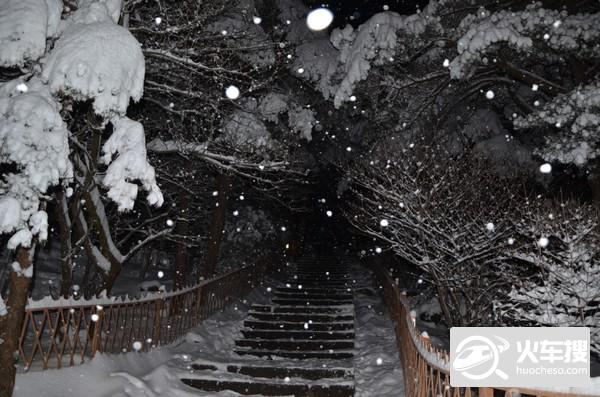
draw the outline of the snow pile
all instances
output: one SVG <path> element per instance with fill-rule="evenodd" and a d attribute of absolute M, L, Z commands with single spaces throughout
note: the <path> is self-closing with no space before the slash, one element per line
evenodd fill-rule
<path fill-rule="evenodd" d="M 401 52 L 409 45 L 415 45 L 415 41 L 429 29 L 441 31 L 439 20 L 435 15 L 438 8 L 438 2 L 432 1 L 423 12 L 407 16 L 402 16 L 393 12 L 384 12 L 375 15 L 355 30 L 349 24 L 343 29 L 335 29 L 331 36 L 331 42 L 340 51 L 339 61 L 343 66 L 343 76 L 334 96 L 334 105 L 338 109 L 343 102 L 349 100 L 357 83 L 367 78 L 372 65 L 380 65 L 393 60 L 396 53 Z M 399 39 L 405 37 L 409 40 L 405 44 Z"/>
<path fill-rule="evenodd" d="M 333 46 L 328 38 L 320 38 L 300 45 L 295 48 L 296 57 L 291 66 L 291 70 L 295 73 L 296 77 L 312 82 L 325 98 L 329 98 L 335 94 L 336 88 L 332 82 L 337 71 L 339 51 Z M 304 73 L 297 73 L 302 67 Z"/>
<path fill-rule="evenodd" d="M 260 209 L 256 209 L 250 206 L 244 206 L 239 212 L 239 216 L 234 218 L 229 218 L 230 220 L 225 227 L 226 241 L 230 246 L 232 251 L 236 250 L 242 252 L 249 253 L 261 246 L 260 242 L 269 240 L 275 236 L 275 227 L 266 212 Z"/>
<path fill-rule="evenodd" d="M 103 146 L 103 155 L 101 160 L 109 165 L 102 183 L 108 190 L 108 197 L 119 205 L 119 211 L 132 210 L 138 191 L 138 186 L 130 181 L 139 180 L 145 190 L 149 192 L 147 200 L 150 205 L 161 206 L 163 202 L 163 196 L 156 182 L 155 169 L 148 163 L 147 158 L 145 136 L 143 127 L 140 123 L 125 117 L 112 119 L 113 133 Z M 113 155 L 118 154 L 117 158 L 113 160 Z"/>
<path fill-rule="evenodd" d="M 0 182 L 0 233 L 8 233 L 21 230 L 9 240 L 9 248 L 15 248 L 20 244 L 27 246 L 31 243 L 31 233 L 38 234 L 41 240 L 46 238 L 47 221 L 45 213 L 38 213 L 40 202 L 40 196 L 44 194 L 50 186 L 57 185 L 61 179 L 73 177 L 72 167 L 69 160 L 68 131 L 61 117 L 59 107 L 50 94 L 47 87 L 36 78 L 26 82 L 20 78 L 0 85 L 0 163 L 15 164 L 18 173 L 7 172 Z"/>
<path fill-rule="evenodd" d="M 312 139 L 312 129 L 316 123 L 315 116 L 315 112 L 311 109 L 303 108 L 297 105 L 292 105 L 288 113 L 289 127 L 295 132 L 300 134 L 303 139 L 310 142 Z"/>
<path fill-rule="evenodd" d="M 253 153 L 265 154 L 276 147 L 277 142 L 272 139 L 271 135 L 262 121 L 253 113 L 256 109 L 256 100 L 248 100 L 249 107 L 248 111 L 242 110 L 236 110 L 226 121 L 223 128 L 223 134 L 220 138 L 220 140 L 248 152 Z"/>
<path fill-rule="evenodd" d="M 468 77 L 474 65 L 482 61 L 482 57 L 489 49 L 495 49 L 496 44 L 503 43 L 513 49 L 523 53 L 536 45 L 540 45 L 558 53 L 578 52 L 582 54 L 599 56 L 600 52 L 597 43 L 600 39 L 600 13 L 594 14 L 569 15 L 564 11 L 558 11 L 541 8 L 541 2 L 527 5 L 525 10 L 516 12 L 503 10 L 492 13 L 481 7 L 476 14 L 467 16 L 461 23 L 459 29 L 467 32 L 458 40 L 457 47 L 459 55 L 450 62 L 449 68 L 451 77 L 457 79 Z"/>
<path fill-rule="evenodd" d="M 288 117 L 288 127 L 294 132 L 299 134 L 304 139 L 308 141 L 312 141 L 312 128 L 316 125 L 315 112 L 311 109 L 305 108 L 293 102 L 291 98 L 282 94 L 272 93 L 267 93 L 261 100 L 257 110 L 264 120 L 277 124 L 279 123 L 279 116 L 286 113 Z"/>
<path fill-rule="evenodd" d="M 299 45 L 306 42 L 311 42 L 317 37 L 324 36 L 324 33 L 314 32 L 309 29 L 306 22 L 306 17 L 309 11 L 302 1 L 294 0 L 278 0 L 276 3 L 279 10 L 278 17 L 282 29 L 285 35 L 285 39 L 291 44 L 295 45 Z"/>
<path fill-rule="evenodd" d="M 267 121 L 277 124 L 279 121 L 279 115 L 287 112 L 288 108 L 288 98 L 284 95 L 271 92 L 266 95 L 262 98 L 258 107 L 258 111 L 263 117 Z"/>
<path fill-rule="evenodd" d="M 67 94 L 78 100 L 94 99 L 94 112 L 106 118 L 125 114 L 130 99 L 137 101 L 142 97 L 145 68 L 141 46 L 129 31 L 109 21 L 86 24 L 73 24 L 66 29 L 57 42 L 47 61 L 42 73 L 42 78 L 47 81 L 53 93 Z"/>
<path fill-rule="evenodd" d="M 122 1 L 120 0 L 78 0 L 78 8 L 69 18 L 68 23 L 90 24 L 96 22 L 112 21 L 114 24 L 118 23 L 121 11 Z"/>
<path fill-rule="evenodd" d="M 6 67 L 13 66 L 22 66 L 29 61 L 35 61 L 45 54 L 46 47 L 46 37 L 52 37 L 56 34 L 62 11 L 62 1 L 58 0 L 0 0 L 0 66 Z"/>
<path fill-rule="evenodd" d="M 235 52 L 239 58 L 257 68 L 269 67 L 275 63 L 275 54 L 273 50 L 273 44 L 265 32 L 260 25 L 253 22 L 252 16 L 257 14 L 254 4 L 252 0 L 243 0 L 232 9 L 229 15 L 223 17 L 208 26 L 207 30 L 216 34 L 221 35 L 226 38 L 230 37 L 234 39 L 238 48 Z"/>
<path fill-rule="evenodd" d="M 520 129 L 553 127 L 559 132 L 554 135 L 545 136 L 546 144 L 536 152 L 547 161 L 558 161 L 564 163 L 574 163 L 578 165 L 583 165 L 600 154 L 600 83 L 596 82 L 585 86 L 579 87 L 567 94 L 558 95 L 540 109 L 524 117 L 519 117 L 514 120 L 515 127 Z"/>

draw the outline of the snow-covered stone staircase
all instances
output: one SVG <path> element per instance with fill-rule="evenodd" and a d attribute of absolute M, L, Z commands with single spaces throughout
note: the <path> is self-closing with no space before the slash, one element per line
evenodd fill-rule
<path fill-rule="evenodd" d="M 280 286 L 272 287 L 271 305 L 253 305 L 249 312 L 234 351 L 240 358 L 239 362 L 225 365 L 195 364 L 192 368 L 205 375 L 181 380 L 187 385 L 209 392 L 228 390 L 247 395 L 314 397 L 348 397 L 354 395 L 354 310 L 352 284 L 349 279 L 347 266 L 335 264 L 335 259 L 322 257 L 299 262 L 291 269 L 289 279 Z"/>

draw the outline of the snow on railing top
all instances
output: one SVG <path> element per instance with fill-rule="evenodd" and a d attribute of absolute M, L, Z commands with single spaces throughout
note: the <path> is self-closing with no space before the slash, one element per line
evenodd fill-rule
<path fill-rule="evenodd" d="M 36 301 L 30 297 L 25 310 L 33 310 L 68 307 L 95 306 L 105 306 L 115 304 L 137 303 L 163 299 L 183 294 L 196 289 L 205 285 L 217 282 L 236 272 L 244 271 L 248 266 L 231 271 L 212 279 L 204 280 L 185 288 L 166 292 L 160 291 L 143 292 L 133 295 L 107 296 L 106 291 L 102 291 L 99 296 L 90 298 L 60 297 L 55 299 L 51 296 L 46 296 Z"/>

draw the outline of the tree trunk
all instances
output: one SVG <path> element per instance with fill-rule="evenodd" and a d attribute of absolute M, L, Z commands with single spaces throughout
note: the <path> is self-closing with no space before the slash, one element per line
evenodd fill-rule
<path fill-rule="evenodd" d="M 218 178 L 218 196 L 217 205 L 214 211 L 213 216 L 212 223 L 209 231 L 209 235 L 207 253 L 203 273 L 207 278 L 212 276 L 216 267 L 221 243 L 223 235 L 223 229 L 225 222 L 228 200 L 228 196 L 231 189 L 231 183 L 229 175 L 225 174 L 220 174 Z"/>
<path fill-rule="evenodd" d="M 596 160 L 592 163 L 590 168 L 590 172 L 588 176 L 588 184 L 591 190 L 593 202 L 596 207 L 600 208 L 600 161 Z"/>
<path fill-rule="evenodd" d="M 179 238 L 176 245 L 175 266 L 175 288 L 176 290 L 184 288 L 186 283 L 187 265 L 188 258 L 187 251 L 187 243 L 186 239 L 189 229 L 189 222 L 190 202 L 191 200 L 190 193 L 186 191 L 181 191 L 178 200 L 178 206 L 180 215 L 175 228 L 175 233 Z"/>
<path fill-rule="evenodd" d="M 65 193 L 61 190 L 57 195 L 56 206 L 56 216 L 58 224 L 60 242 L 61 246 L 60 248 L 61 278 L 61 295 L 66 298 L 69 296 L 72 283 L 72 256 L 71 235 L 72 227 Z"/>
<path fill-rule="evenodd" d="M 20 247 L 17 250 L 16 260 L 22 271 L 18 273 L 11 270 L 10 281 L 10 287 L 6 304 L 7 314 L 0 317 L 0 337 L 2 341 L 0 344 L 0 397 L 11 397 L 15 382 L 17 353 L 19 348 L 19 339 L 23 323 L 31 279 L 24 274 L 32 271 L 33 264 L 29 253 L 35 251 L 35 246 L 30 250 Z"/>
<path fill-rule="evenodd" d="M 103 257 L 107 259 L 110 264 L 110 268 L 107 272 L 103 267 L 100 271 L 102 275 L 102 283 L 98 292 L 105 290 L 109 295 L 122 268 L 122 256 L 113 242 L 110 232 L 106 223 L 106 216 L 104 212 L 104 205 L 101 201 L 99 192 L 97 187 L 94 187 L 91 192 L 85 192 L 86 204 L 84 210 L 94 232 L 95 237 L 99 244 L 98 249 Z"/>

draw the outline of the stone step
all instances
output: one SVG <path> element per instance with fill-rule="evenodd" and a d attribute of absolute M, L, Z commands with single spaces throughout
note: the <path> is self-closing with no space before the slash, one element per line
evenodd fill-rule
<path fill-rule="evenodd" d="M 339 300 L 352 301 L 353 295 L 346 293 L 311 293 L 299 291 L 295 292 L 275 292 L 273 295 L 278 298 L 291 299 L 298 299 L 321 300 Z"/>
<path fill-rule="evenodd" d="M 349 314 L 353 312 L 353 305 L 339 306 L 335 306 L 331 307 L 323 306 L 313 307 L 304 305 L 302 306 L 283 306 L 275 305 L 271 306 L 261 305 L 253 305 L 250 310 L 255 312 L 290 313 L 304 313 L 327 314 Z"/>
<path fill-rule="evenodd" d="M 248 312 L 248 315 L 255 319 L 266 321 L 275 322 L 281 321 L 282 322 L 292 322 L 305 323 L 310 321 L 319 323 L 353 321 L 354 317 L 353 314 L 332 315 L 324 314 L 313 314 L 291 313 L 275 313 L 253 312 Z"/>
<path fill-rule="evenodd" d="M 297 280 L 306 279 L 312 279 L 310 280 L 319 279 L 317 280 L 326 279 L 330 279 L 337 280 L 335 279 L 345 280 L 349 280 L 350 276 L 346 273 L 338 272 L 330 273 L 332 272 L 294 272 L 291 277 L 289 281 L 293 282 Z"/>
<path fill-rule="evenodd" d="M 353 368 L 321 368 L 284 367 L 262 366 L 257 366 L 242 364 L 235 364 L 226 366 L 227 371 L 231 373 L 237 373 L 248 376 L 262 378 L 285 379 L 286 377 L 293 378 L 299 378 L 311 380 L 316 380 L 329 378 L 334 379 L 352 380 L 354 377 Z M 200 364 L 194 363 L 191 368 L 197 371 L 207 370 L 218 371 L 217 366 L 209 364 Z"/>
<path fill-rule="evenodd" d="M 250 381 L 244 380 L 235 381 L 235 380 L 197 379 L 187 379 L 185 378 L 180 380 L 191 387 L 210 392 L 217 392 L 226 390 L 230 390 L 244 395 L 283 396 L 308 397 L 350 397 L 354 396 L 354 388 L 353 384 L 320 384 L 309 385 L 301 383 L 291 382 L 258 381 L 254 380 Z"/>
<path fill-rule="evenodd" d="M 270 358 L 275 357 L 279 357 L 297 359 L 307 359 L 311 358 L 337 360 L 353 358 L 353 350 L 346 350 L 308 351 L 296 351 L 253 349 L 246 349 L 240 348 L 233 351 L 239 355 L 250 355 Z"/>
<path fill-rule="evenodd" d="M 241 331 L 245 338 L 252 339 L 276 339 L 280 340 L 284 339 L 293 340 L 325 340 L 329 339 L 334 340 L 345 340 L 343 339 L 353 340 L 355 335 L 354 332 L 340 331 L 297 331 L 285 330 L 281 331 L 277 330 L 268 331 L 262 330 L 263 331 L 249 329 Z"/>
<path fill-rule="evenodd" d="M 306 288 L 304 285 L 301 291 L 309 293 L 335 293 L 333 294 L 340 293 L 349 293 L 348 289 L 347 287 L 339 288 Z M 287 293 L 295 293 L 299 291 L 299 289 L 293 284 L 289 284 L 294 286 L 292 287 L 278 287 L 273 289 L 273 292 L 278 293 L 276 292 Z"/>
<path fill-rule="evenodd" d="M 235 342 L 236 346 L 245 347 L 258 350 L 285 351 L 326 351 L 349 350 L 354 348 L 354 340 L 308 340 L 270 339 L 242 339 Z"/>
<path fill-rule="evenodd" d="M 298 288 L 298 285 L 301 285 L 303 289 L 317 288 L 329 290 L 335 290 L 352 288 L 355 283 L 348 281 L 349 282 L 337 281 L 326 281 L 310 280 L 312 281 L 294 282 L 290 282 L 286 283 L 286 288 L 288 285 L 294 288 Z"/>
<path fill-rule="evenodd" d="M 273 298 L 272 303 L 280 305 L 291 306 L 335 306 L 352 304 L 354 302 L 351 300 L 342 300 L 320 299 L 305 299 L 307 298 L 295 299 Z"/>
<path fill-rule="evenodd" d="M 305 330 L 304 323 L 300 322 L 263 321 L 259 320 L 247 320 L 243 322 L 245 327 L 257 330 Z M 308 325 L 308 330 L 321 331 L 333 331 L 354 330 L 354 322 L 346 321 L 348 322 L 335 322 L 321 323 L 312 321 L 314 322 Z"/>

